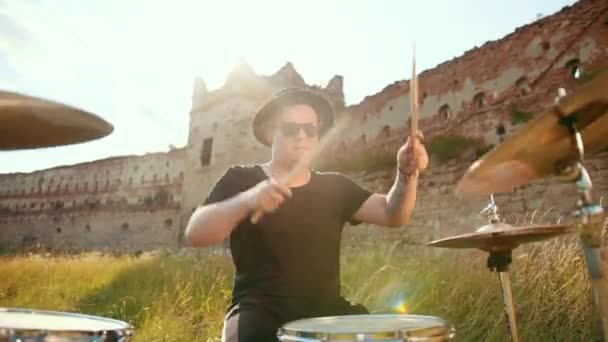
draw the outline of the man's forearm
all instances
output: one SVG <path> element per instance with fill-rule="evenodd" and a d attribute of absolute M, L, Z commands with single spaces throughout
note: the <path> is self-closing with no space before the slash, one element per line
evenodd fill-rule
<path fill-rule="evenodd" d="M 245 193 L 242 193 L 227 200 L 197 208 L 190 218 L 185 234 L 186 238 L 194 246 L 201 247 L 220 243 L 226 239 L 238 224 L 248 217 L 250 210 L 246 203 Z"/>
<path fill-rule="evenodd" d="M 397 171 L 396 179 L 387 196 L 387 215 L 400 224 L 401 225 L 405 224 L 408 222 L 414 207 L 416 199 L 416 190 L 418 177 L 417 173 L 409 176 L 404 176 L 401 172 Z"/>

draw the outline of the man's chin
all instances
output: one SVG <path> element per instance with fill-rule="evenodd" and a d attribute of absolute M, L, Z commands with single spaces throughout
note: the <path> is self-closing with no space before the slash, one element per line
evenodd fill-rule
<path fill-rule="evenodd" d="M 310 159 L 310 151 L 308 150 L 304 151 L 298 152 L 293 153 L 290 157 L 290 160 L 294 163 L 295 163 L 303 161 L 309 161 Z"/>

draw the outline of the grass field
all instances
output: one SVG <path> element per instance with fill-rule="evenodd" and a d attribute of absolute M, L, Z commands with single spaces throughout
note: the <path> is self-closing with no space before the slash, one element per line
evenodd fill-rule
<path fill-rule="evenodd" d="M 78 312 L 115 318 L 129 322 L 135 326 L 135 341 L 218 341 L 224 312 L 230 297 L 233 270 L 229 256 L 204 250 L 190 251 L 148 253 L 138 258 L 126 256 L 115 257 L 90 254 L 55 256 L 0 256 L 0 306 L 45 309 Z M 371 311 L 388 311 L 399 305 L 409 313 L 439 316 L 456 326 L 458 341 L 505 341 L 500 288 L 497 275 L 489 272 L 485 266 L 485 253 L 474 251 L 432 250 L 424 247 L 382 244 L 370 248 L 345 248 L 342 253 L 343 292 L 350 300 L 364 303 Z M 574 236 L 519 248 L 515 251 L 511 276 L 522 341 L 599 341 L 599 327 L 594 320 L 592 299 L 582 256 L 576 240 Z"/>

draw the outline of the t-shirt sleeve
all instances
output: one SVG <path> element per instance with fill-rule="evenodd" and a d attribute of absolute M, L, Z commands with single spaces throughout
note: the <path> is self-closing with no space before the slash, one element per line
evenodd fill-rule
<path fill-rule="evenodd" d="M 345 175 L 339 175 L 339 179 L 341 198 L 339 199 L 342 203 L 342 209 L 344 220 L 353 225 L 356 225 L 362 222 L 353 219 L 353 215 L 357 212 L 362 205 L 372 194 L 372 192 L 364 188 Z"/>
<path fill-rule="evenodd" d="M 211 204 L 222 201 L 231 197 L 236 194 L 235 190 L 236 186 L 235 181 L 236 181 L 235 177 L 236 169 L 233 167 L 229 167 L 225 172 L 216 182 L 204 202 L 203 205 Z"/>

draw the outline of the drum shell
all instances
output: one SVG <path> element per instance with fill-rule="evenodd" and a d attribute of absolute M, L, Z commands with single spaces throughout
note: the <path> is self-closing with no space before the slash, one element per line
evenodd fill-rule
<path fill-rule="evenodd" d="M 438 317 L 414 315 L 355 315 L 351 316 L 340 316 L 316 318 L 301 320 L 289 323 L 280 328 L 277 335 L 280 341 L 285 342 L 323 342 L 327 341 L 344 342 L 357 342 L 361 341 L 372 342 L 376 341 L 381 342 L 434 342 L 453 341 L 455 334 L 454 328 L 449 324 Z M 326 329 L 320 328 L 317 332 L 310 329 L 305 329 L 297 330 L 292 326 L 302 323 L 310 322 L 314 324 L 314 320 L 332 320 L 336 321 L 336 326 L 340 324 L 339 319 L 351 319 L 360 320 L 363 326 L 366 318 L 377 320 L 403 319 L 414 320 L 435 324 L 422 328 L 399 328 L 388 331 L 360 332 L 364 330 L 348 332 L 343 331 L 337 332 L 331 332 Z"/>
<path fill-rule="evenodd" d="M 11 308 L 0 308 L 0 342 L 39 342 L 43 341 L 56 342 L 128 342 L 133 334 L 133 330 L 131 326 L 124 322 L 105 318 L 87 315 L 40 310 L 19 309 Z M 56 329 L 52 327 L 40 327 L 37 321 L 43 317 L 51 317 L 56 320 L 64 317 L 73 320 L 98 320 L 103 323 L 116 325 L 116 328 L 99 330 L 95 329 L 87 329 L 86 324 L 71 327 L 68 329 Z M 37 323 L 25 328 L 23 322 L 17 327 L 6 323 L 7 315 L 16 314 L 26 317 Z M 1 317 L 5 314 L 4 321 Z"/>

